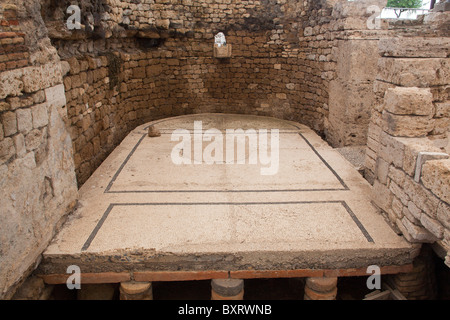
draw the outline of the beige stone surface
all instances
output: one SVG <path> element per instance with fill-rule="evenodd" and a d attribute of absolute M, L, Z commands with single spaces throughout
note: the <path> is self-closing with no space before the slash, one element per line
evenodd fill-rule
<path fill-rule="evenodd" d="M 44 254 L 42 272 L 57 272 L 69 261 L 79 264 L 84 272 L 122 269 L 131 264 L 135 268 L 148 268 L 156 270 L 216 270 L 245 269 L 250 266 L 256 269 L 328 268 L 362 267 L 368 263 L 391 264 L 403 264 L 410 261 L 411 246 L 394 233 L 370 202 L 370 186 L 344 158 L 320 139 L 311 129 L 299 124 L 263 117 L 216 114 L 203 114 L 166 119 L 151 123 L 161 131 L 161 137 L 148 138 L 148 124 L 139 127 L 132 132 L 100 167 L 80 190 L 80 206 Z M 179 141 L 169 141 L 174 129 L 193 129 L 194 120 L 203 120 L 203 129 L 216 128 L 224 132 L 225 129 L 276 128 L 280 130 L 280 166 L 278 174 L 271 176 L 260 176 L 259 165 L 241 164 L 223 164 L 175 165 L 170 158 L 171 151 Z"/>
<path fill-rule="evenodd" d="M 395 84 L 395 85 L 409 87 L 427 87 L 448 84 L 450 77 L 449 58 L 383 58 L 378 60 L 378 70 L 377 79 Z"/>
<path fill-rule="evenodd" d="M 441 37 L 439 38 L 409 37 L 404 37 L 394 38 L 390 37 L 385 39 L 380 39 L 379 44 L 379 51 L 382 56 L 391 57 L 400 57 L 435 58 L 446 58 L 448 54 L 448 49 L 450 46 L 450 39 Z"/>
<path fill-rule="evenodd" d="M 413 115 L 432 116 L 434 112 L 433 102 L 433 97 L 430 88 L 404 87 L 395 87 L 397 88 L 387 89 L 384 100 L 384 110 L 397 115 Z"/>
<path fill-rule="evenodd" d="M 450 203 L 450 159 L 445 159 L 443 160 L 432 160 L 428 161 L 423 165 L 422 170 L 422 174 L 421 178 L 423 185 L 432 191 L 432 192 L 445 202 Z"/>
<path fill-rule="evenodd" d="M 431 116 L 419 116 L 397 115 L 390 113 L 384 110 L 382 116 L 383 116 L 384 124 L 383 128 L 386 132 L 392 136 L 397 137 L 424 137 L 433 130 L 434 122 Z"/>

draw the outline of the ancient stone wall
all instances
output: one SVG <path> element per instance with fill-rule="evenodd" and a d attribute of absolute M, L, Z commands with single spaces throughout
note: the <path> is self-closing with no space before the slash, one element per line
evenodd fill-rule
<path fill-rule="evenodd" d="M 448 25 L 442 22 L 447 21 L 450 16 L 448 12 L 430 14 L 423 19 L 413 23 L 414 28 L 405 28 L 406 22 L 390 26 L 391 31 L 401 36 L 380 40 L 379 49 L 381 57 L 378 61 L 378 73 L 374 88 L 377 102 L 372 111 L 366 154 L 366 177 L 373 182 L 373 198 L 376 205 L 381 208 L 396 229 L 412 243 L 434 243 L 439 247 L 446 264 L 450 266 L 450 208 L 449 204 L 450 166 L 449 153 L 450 109 L 448 87 L 450 83 Z"/>
<path fill-rule="evenodd" d="M 319 130 L 324 128 L 317 124 L 324 115 L 323 107 L 327 92 L 322 83 L 320 72 L 313 62 L 302 59 L 307 49 L 298 45 L 303 23 L 295 22 L 306 16 L 308 8 L 293 1 L 249 1 L 245 3 L 238 1 L 209 2 L 147 1 L 138 4 L 128 1 L 106 3 L 95 2 L 90 7 L 79 1 L 85 25 L 82 30 L 63 33 L 58 31 L 67 15 L 63 11 L 68 3 L 48 3 L 49 11 L 43 13 L 53 42 L 61 57 L 69 63 L 70 71 L 64 79 L 68 104 L 68 111 L 72 126 L 71 134 L 74 144 L 78 183 L 82 184 L 98 166 L 104 158 L 127 133 L 137 125 L 157 118 L 199 112 L 223 112 L 267 115 L 305 122 Z M 232 57 L 228 59 L 214 59 L 213 49 L 214 35 L 222 30 L 226 35 L 228 43 L 232 45 Z M 330 53 L 331 49 L 327 51 L 315 50 L 318 61 Z M 94 21 L 92 30 L 86 31 L 89 21 Z"/>
<path fill-rule="evenodd" d="M 162 117 L 201 112 L 222 112 L 264 115 L 298 121 L 311 127 L 328 139 L 335 146 L 365 144 L 373 92 L 371 87 L 376 73 L 372 57 L 379 38 L 374 31 L 368 30 L 367 21 L 371 14 L 367 12 L 368 1 L 308 1 L 300 2 L 291 0 L 239 1 L 118 1 L 70 2 L 81 7 L 82 30 L 67 31 L 64 24 L 69 15 L 66 11 L 69 2 L 47 0 L 42 14 L 49 30 L 49 34 L 61 58 L 70 62 L 71 70 L 65 78 L 69 115 L 73 127 L 71 133 L 74 144 L 78 183 L 83 184 L 101 161 L 134 126 Z M 232 49 L 232 56 L 228 59 L 214 58 L 213 47 L 216 32 L 224 32 Z M 107 57 L 116 57 L 117 76 L 113 75 Z M 88 63 L 89 58 L 102 62 L 98 67 Z M 385 0 L 376 2 L 383 7 Z"/>
<path fill-rule="evenodd" d="M 332 11 L 334 19 L 339 18 L 332 29 L 343 30 L 334 34 L 336 39 L 333 45 L 333 60 L 336 61 L 335 74 L 329 84 L 329 114 L 326 120 L 326 140 L 335 147 L 366 145 L 369 118 L 374 102 L 373 84 L 377 73 L 378 45 L 379 39 L 386 35 L 385 24 L 375 20 L 373 15 L 386 6 L 386 1 L 371 1 L 339 2 Z"/>
<path fill-rule="evenodd" d="M 2 193 L 0 216 L 0 298 L 8 297 L 12 289 L 38 261 L 41 253 L 47 246 L 64 217 L 75 204 L 77 191 L 73 160 L 71 140 L 65 122 L 66 116 L 64 87 L 62 83 L 62 71 L 56 51 L 51 46 L 42 20 L 33 18 L 39 15 L 39 5 L 32 1 L 2 1 L 0 8 L 0 186 Z"/>
<path fill-rule="evenodd" d="M 311 127 L 324 136 L 333 146 L 364 145 L 367 140 L 366 177 L 374 184 L 375 202 L 411 242 L 437 242 L 448 253 L 449 238 L 448 159 L 427 161 L 421 168 L 420 180 L 415 180 L 418 152 L 448 152 L 449 107 L 448 102 L 448 13 L 439 13 L 415 22 L 399 22 L 373 29 L 367 24 L 373 12 L 366 10 L 370 4 L 383 8 L 387 0 L 368 1 L 322 0 L 205 0 L 201 1 L 149 0 L 3 0 L 0 7 L 0 186 L 3 195 L 0 219 L 0 298 L 7 297 L 15 285 L 37 261 L 64 217 L 75 204 L 77 190 L 126 135 L 138 125 L 158 118 L 202 112 L 221 112 L 263 115 L 298 121 Z M 232 49 L 231 58 L 214 58 L 214 34 L 224 32 Z M 72 14 L 66 10 L 72 4 L 81 8 L 81 30 L 68 30 L 65 24 Z"/>

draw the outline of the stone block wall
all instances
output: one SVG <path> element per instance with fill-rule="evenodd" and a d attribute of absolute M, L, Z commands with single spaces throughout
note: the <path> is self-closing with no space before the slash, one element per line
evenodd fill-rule
<path fill-rule="evenodd" d="M 400 37 L 393 39 L 389 38 L 381 40 L 379 47 L 381 57 L 378 61 L 378 75 L 374 86 L 377 102 L 372 112 L 367 145 L 366 160 L 366 177 L 373 182 L 373 201 L 383 212 L 396 230 L 405 236 L 408 241 L 415 243 L 433 243 L 439 246 L 446 264 L 450 266 L 450 208 L 449 204 L 450 166 L 449 154 L 450 108 L 448 92 L 450 81 L 448 50 L 448 37 L 434 38 L 443 30 L 433 22 L 440 21 L 443 15 L 449 17 L 449 13 L 432 13 L 425 22 L 422 37 Z M 433 37 L 429 37 L 429 29 L 435 30 Z"/>
<path fill-rule="evenodd" d="M 33 20 L 33 15 L 39 12 L 39 7 L 28 1 L 3 1 L 0 6 L 0 175 L 0 187 L 2 195 L 0 214 L 0 299 L 11 297 L 13 288 L 38 264 L 40 255 L 50 241 L 65 217 L 75 205 L 77 191 L 73 159 L 71 139 L 66 125 L 65 92 L 62 82 L 62 71 L 56 51 L 49 46 L 49 40 L 45 36 L 45 26 Z M 30 28 L 36 24 L 37 28 Z"/>

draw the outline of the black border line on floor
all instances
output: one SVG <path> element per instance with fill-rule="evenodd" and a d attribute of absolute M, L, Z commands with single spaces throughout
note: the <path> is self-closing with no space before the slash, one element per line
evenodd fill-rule
<path fill-rule="evenodd" d="M 137 149 L 147 135 L 145 132 L 127 156 L 124 161 L 114 175 L 105 189 L 103 193 L 111 193 L 115 194 L 126 193 L 246 193 L 269 192 L 302 192 L 325 191 L 346 191 L 350 190 L 349 188 L 343 180 L 314 147 L 304 136 L 300 131 L 298 133 L 316 155 L 332 173 L 337 179 L 343 188 L 315 189 L 276 189 L 272 190 L 268 189 L 262 190 L 140 190 L 136 191 L 132 190 L 119 190 L 111 191 L 111 188 L 123 169 Z M 171 120 L 171 118 L 167 118 L 155 122 L 143 129 L 145 130 L 151 126 L 163 122 Z M 301 128 L 293 124 L 288 124 L 296 127 L 299 131 Z"/>
<path fill-rule="evenodd" d="M 333 201 L 292 201 L 270 202 L 215 202 L 211 203 L 207 202 L 183 202 L 175 203 L 177 202 L 157 203 L 111 203 L 106 210 L 91 233 L 81 249 L 82 252 L 88 249 L 114 207 L 119 206 L 185 206 L 190 205 L 190 206 L 213 205 L 273 205 L 306 204 L 341 204 L 346 210 L 368 242 L 374 243 L 373 239 L 365 228 L 345 201 L 339 200 Z"/>

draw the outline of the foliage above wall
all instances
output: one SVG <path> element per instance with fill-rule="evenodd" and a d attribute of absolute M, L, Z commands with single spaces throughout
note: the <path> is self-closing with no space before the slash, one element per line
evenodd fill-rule
<path fill-rule="evenodd" d="M 388 0 L 387 6 L 393 8 L 399 8 L 395 10 L 394 11 L 398 19 L 400 17 L 402 13 L 408 11 L 409 9 L 420 8 L 422 7 L 423 1 L 421 0 Z"/>

